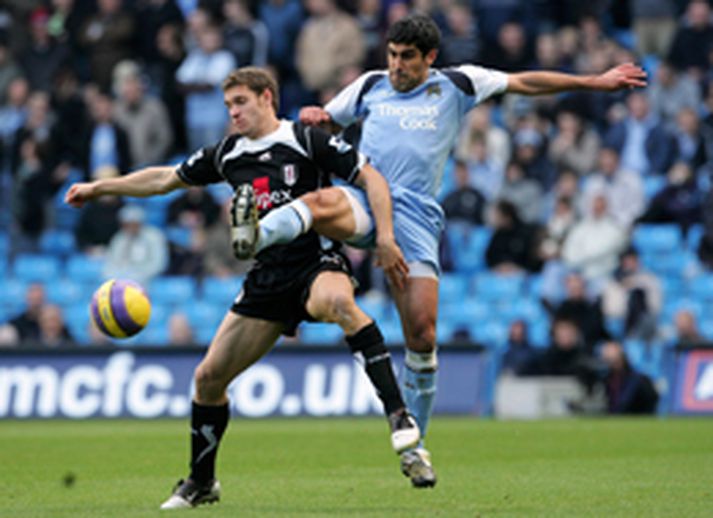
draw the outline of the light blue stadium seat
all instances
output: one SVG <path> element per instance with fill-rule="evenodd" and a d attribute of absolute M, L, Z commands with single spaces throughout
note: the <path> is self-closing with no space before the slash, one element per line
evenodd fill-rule
<path fill-rule="evenodd" d="M 197 297 L 197 290 L 196 281 L 193 277 L 185 276 L 166 276 L 156 278 L 152 280 L 148 291 L 152 303 L 171 305 L 189 304 L 195 301 Z"/>
<path fill-rule="evenodd" d="M 90 297 L 87 297 L 87 290 L 85 290 L 84 285 L 68 278 L 58 279 L 45 285 L 46 295 L 48 301 L 63 307 L 74 304 L 90 304 Z"/>
<path fill-rule="evenodd" d="M 704 305 L 702 301 L 691 298 L 686 298 L 684 299 L 665 299 L 660 320 L 662 322 L 672 322 L 676 313 L 683 310 L 689 311 L 700 321 L 704 313 Z"/>
<path fill-rule="evenodd" d="M 694 299 L 706 303 L 713 301 L 713 274 L 709 273 L 706 273 L 690 279 L 688 283 L 688 294 Z"/>
<path fill-rule="evenodd" d="M 306 344 L 313 345 L 338 345 L 343 341 L 344 334 L 340 327 L 336 324 L 320 323 L 308 323 L 300 328 L 300 341 Z"/>
<path fill-rule="evenodd" d="M 644 182 L 644 191 L 646 199 L 650 199 L 658 193 L 666 184 L 666 177 L 657 175 L 651 175 L 643 178 Z"/>
<path fill-rule="evenodd" d="M 81 282 L 98 286 L 104 278 L 103 271 L 105 262 L 103 258 L 92 257 L 82 254 L 74 254 L 67 259 L 65 270 L 66 276 L 77 282 Z"/>
<path fill-rule="evenodd" d="M 476 276 L 475 287 L 477 297 L 483 300 L 494 301 L 500 300 L 505 301 L 512 301 L 521 296 L 524 280 L 523 275 L 502 275 L 491 273 L 482 273 Z"/>
<path fill-rule="evenodd" d="M 454 265 L 455 271 L 469 273 L 481 271 L 484 266 L 484 259 L 485 251 L 491 238 L 492 232 L 488 227 L 477 226 L 464 223 L 449 223 L 446 229 L 446 238 Z"/>
<path fill-rule="evenodd" d="M 702 320 L 699 324 L 699 328 L 701 335 L 709 341 L 713 341 L 713 319 L 707 319 Z"/>
<path fill-rule="evenodd" d="M 228 308 L 218 304 L 214 304 L 208 301 L 202 300 L 200 301 L 191 301 L 180 306 L 180 311 L 184 312 L 190 323 L 194 329 L 201 326 L 212 327 L 214 332 L 222 320 Z"/>
<path fill-rule="evenodd" d="M 189 248 L 191 243 L 192 233 L 190 229 L 184 227 L 178 226 L 171 226 L 164 230 L 166 237 L 170 243 L 178 246 L 184 248 Z"/>
<path fill-rule="evenodd" d="M 13 266 L 13 274 L 18 279 L 27 282 L 42 282 L 46 283 L 54 281 L 59 277 L 61 264 L 59 259 L 52 256 L 37 254 L 21 254 L 15 258 Z"/>
<path fill-rule="evenodd" d="M 664 275 L 659 278 L 660 285 L 665 299 L 672 300 L 681 298 L 685 295 L 687 290 L 686 285 L 680 276 L 668 275 Z"/>
<path fill-rule="evenodd" d="M 674 224 L 640 224 L 634 228 L 632 239 L 634 245 L 639 252 L 643 254 L 648 253 L 665 253 L 680 252 L 682 244 L 682 234 L 679 226 Z"/>
<path fill-rule="evenodd" d="M 164 346 L 169 344 L 169 335 L 167 322 L 162 322 L 161 324 L 151 325 L 151 323 L 136 337 L 138 342 L 142 345 L 153 346 Z"/>
<path fill-rule="evenodd" d="M 507 325 L 505 322 L 497 320 L 491 320 L 486 322 L 474 323 L 469 328 L 471 337 L 473 337 L 474 341 L 487 347 L 498 348 L 503 347 L 507 340 L 508 330 Z"/>
<path fill-rule="evenodd" d="M 50 229 L 43 232 L 40 238 L 39 243 L 40 250 L 45 254 L 61 257 L 65 257 L 76 251 L 76 243 L 74 234 L 70 230 Z"/>
<path fill-rule="evenodd" d="M 9 236 L 4 232 L 0 232 L 0 258 L 7 258 L 9 254 L 10 248 L 10 243 Z"/>
<path fill-rule="evenodd" d="M 696 253 L 700 244 L 700 242 L 705 232 L 705 230 L 702 224 L 696 224 L 691 226 L 688 230 L 686 237 L 686 241 L 688 249 L 691 253 Z"/>
<path fill-rule="evenodd" d="M 641 263 L 645 268 L 662 277 L 666 276 L 679 277 L 683 275 L 684 271 L 693 259 L 688 252 L 682 250 L 677 253 L 669 252 L 645 252 L 641 254 Z"/>
<path fill-rule="evenodd" d="M 483 323 L 488 321 L 492 315 L 490 305 L 486 302 L 473 296 L 457 301 L 442 302 L 439 307 L 439 323 L 444 320 L 454 327 L 468 327 L 475 323 Z"/>
<path fill-rule="evenodd" d="M 404 338 L 402 329 L 398 319 L 389 319 L 377 323 L 383 335 L 386 344 L 404 344 Z"/>
<path fill-rule="evenodd" d="M 542 348 L 546 348 L 551 344 L 550 331 L 550 322 L 546 320 L 542 320 L 528 326 L 528 335 L 530 343 L 533 347 Z"/>
<path fill-rule="evenodd" d="M 74 339 L 78 341 L 80 344 L 85 345 L 91 342 L 89 331 L 90 321 L 90 305 L 79 302 L 63 306 L 63 317 L 68 328 Z"/>
<path fill-rule="evenodd" d="M 459 302 L 469 295 L 469 290 L 470 278 L 467 274 L 457 273 L 443 273 L 439 280 L 439 300 L 446 302 Z"/>
<path fill-rule="evenodd" d="M 25 298 L 27 287 L 27 283 L 24 281 L 7 277 L 0 278 L 0 306 L 3 306 L 13 311 L 18 311 L 25 307 Z"/>
<path fill-rule="evenodd" d="M 386 309 L 384 300 L 376 297 L 370 297 L 360 296 L 356 298 L 357 306 L 361 308 L 366 314 L 378 323 L 385 319 L 386 317 L 384 313 Z"/>
<path fill-rule="evenodd" d="M 203 300 L 213 303 L 224 305 L 230 305 L 239 293 L 244 279 L 242 276 L 229 277 L 231 278 L 208 277 L 203 280 L 201 292 Z"/>

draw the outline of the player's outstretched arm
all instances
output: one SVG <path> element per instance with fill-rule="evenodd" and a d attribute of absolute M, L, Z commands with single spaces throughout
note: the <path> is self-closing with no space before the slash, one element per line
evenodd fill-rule
<path fill-rule="evenodd" d="M 394 236 L 392 213 L 392 205 L 389 187 L 383 176 L 367 163 L 361 169 L 355 183 L 366 192 L 374 217 L 376 229 L 376 245 L 375 252 L 377 265 L 383 268 L 387 276 L 393 285 L 399 289 L 404 289 L 408 268 L 401 250 L 396 243 Z"/>
<path fill-rule="evenodd" d="M 299 113 L 299 120 L 304 124 L 311 126 L 319 126 L 330 133 L 335 134 L 341 131 L 341 126 L 333 121 L 330 113 L 320 106 L 306 106 L 301 109 Z"/>
<path fill-rule="evenodd" d="M 533 71 L 508 74 L 508 81 L 507 92 L 528 95 L 538 95 L 551 94 L 573 90 L 585 90 L 614 91 L 626 88 L 646 87 L 646 72 L 640 67 L 632 63 L 625 63 L 612 68 L 599 75 L 576 75 L 546 71 Z"/>
<path fill-rule="evenodd" d="M 160 194 L 164 194 L 180 188 L 189 187 L 179 177 L 174 166 L 156 166 L 144 168 L 121 177 L 72 184 L 64 198 L 65 203 L 77 208 L 82 207 L 87 202 L 105 195 L 115 195 L 137 197 L 145 197 Z"/>

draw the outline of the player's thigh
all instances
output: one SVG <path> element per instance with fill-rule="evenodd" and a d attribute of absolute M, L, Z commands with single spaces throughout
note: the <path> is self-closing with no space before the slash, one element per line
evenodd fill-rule
<path fill-rule="evenodd" d="M 334 240 L 344 240 L 354 235 L 357 226 L 352 205 L 344 191 L 336 187 L 329 187 L 306 194 L 300 198 L 309 207 L 313 217 L 313 228 L 318 233 Z"/>
<path fill-rule="evenodd" d="M 274 344 L 282 332 L 282 325 L 279 323 L 245 316 L 229 311 L 224 318 L 217 331 L 204 358 L 197 371 L 215 382 L 223 382 L 227 385 L 231 380 L 261 358 Z"/>
<path fill-rule="evenodd" d="M 338 323 L 347 334 L 351 334 L 370 322 L 370 318 L 356 305 L 354 298 L 354 287 L 350 278 L 345 272 L 325 271 L 317 275 L 311 285 L 305 308 L 312 318 L 321 321 Z"/>
<path fill-rule="evenodd" d="M 435 329 L 437 317 L 438 299 L 438 280 L 430 277 L 409 277 L 405 290 L 392 289 L 392 294 L 399 312 L 407 346 L 418 352 L 429 352 L 435 345 Z"/>

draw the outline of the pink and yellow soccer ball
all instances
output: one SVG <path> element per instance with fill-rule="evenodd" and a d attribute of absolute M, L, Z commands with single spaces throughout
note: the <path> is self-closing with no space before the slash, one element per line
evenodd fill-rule
<path fill-rule="evenodd" d="M 149 322 L 151 313 L 151 303 L 145 291 L 138 283 L 128 280 L 117 280 L 113 279 L 105 282 L 97 289 L 92 298 L 90 309 L 90 315 L 95 326 L 105 335 L 115 338 L 126 338 L 134 335 L 141 331 Z"/>

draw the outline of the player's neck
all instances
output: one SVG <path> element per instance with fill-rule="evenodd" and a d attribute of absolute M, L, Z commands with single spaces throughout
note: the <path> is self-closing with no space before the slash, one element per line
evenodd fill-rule
<path fill-rule="evenodd" d="M 248 139 L 257 140 L 262 138 L 276 131 L 280 126 L 280 120 L 276 117 L 271 117 L 266 120 L 264 124 L 257 128 L 253 135 L 248 135 Z"/>

